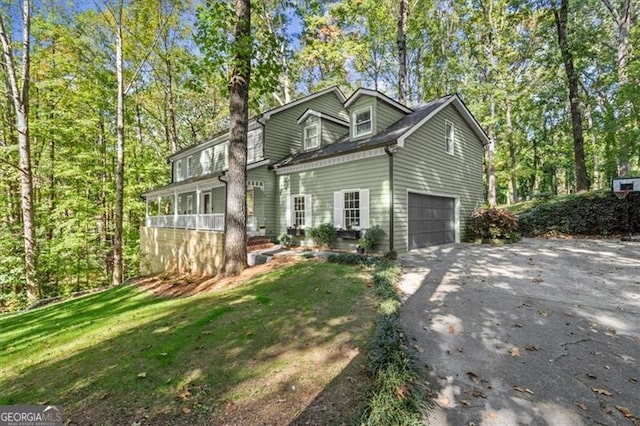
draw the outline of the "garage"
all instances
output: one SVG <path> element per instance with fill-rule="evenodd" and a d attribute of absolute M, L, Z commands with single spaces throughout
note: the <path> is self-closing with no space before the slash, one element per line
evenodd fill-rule
<path fill-rule="evenodd" d="M 408 250 L 415 249 L 436 245 L 455 242 L 456 238 L 455 226 L 456 222 L 455 218 L 456 204 L 455 198 L 420 194 L 416 193 L 408 193 Z"/>

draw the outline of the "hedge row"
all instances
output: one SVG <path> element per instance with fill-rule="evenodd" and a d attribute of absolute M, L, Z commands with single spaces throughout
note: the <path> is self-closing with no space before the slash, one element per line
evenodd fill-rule
<path fill-rule="evenodd" d="M 601 191 L 574 195 L 541 202 L 518 216 L 519 232 L 524 236 L 538 236 L 553 232 L 574 235 L 609 235 L 628 233 L 627 212 L 629 208 L 631 232 L 640 232 L 640 193 L 632 193 L 628 195 L 628 199 L 620 200 L 610 192 Z"/>

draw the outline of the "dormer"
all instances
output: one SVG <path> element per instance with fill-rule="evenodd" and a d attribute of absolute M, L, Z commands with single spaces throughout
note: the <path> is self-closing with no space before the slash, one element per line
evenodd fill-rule
<path fill-rule="evenodd" d="M 307 109 L 297 120 L 298 125 L 301 126 L 301 133 L 302 137 L 301 148 L 302 151 L 310 151 L 330 144 L 336 141 L 345 135 L 348 131 L 349 123 L 339 117 L 329 114 L 316 111 L 312 109 Z"/>
<path fill-rule="evenodd" d="M 359 88 L 344 103 L 345 108 L 349 111 L 350 121 L 350 135 L 351 139 L 356 140 L 370 137 L 380 132 L 413 110 L 400 103 L 377 91 L 363 88 Z"/>

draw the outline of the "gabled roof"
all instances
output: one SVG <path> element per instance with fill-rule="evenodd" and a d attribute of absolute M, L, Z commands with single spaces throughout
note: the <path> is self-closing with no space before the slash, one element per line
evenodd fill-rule
<path fill-rule="evenodd" d="M 330 114 L 319 112 L 311 109 L 308 109 L 297 119 L 297 123 L 300 124 L 303 122 L 311 115 L 330 121 L 343 126 L 349 126 L 348 122 L 338 117 L 334 116 Z"/>
<path fill-rule="evenodd" d="M 445 107 L 451 104 L 457 109 L 465 120 L 477 135 L 484 145 L 490 141 L 479 124 L 471 114 L 457 94 L 452 94 L 414 107 L 414 110 L 379 133 L 368 138 L 353 140 L 347 135 L 334 143 L 314 150 L 294 154 L 276 163 L 273 167 L 277 168 L 361 150 L 396 144 L 403 147 L 405 139 L 423 125 Z"/>
<path fill-rule="evenodd" d="M 333 92 L 340 101 L 344 103 L 346 98 L 339 88 L 336 85 L 323 90 L 303 97 L 278 107 L 272 109 L 250 118 L 249 123 L 250 131 L 252 125 L 262 124 L 273 115 L 305 102 L 324 95 Z M 227 128 L 204 141 L 193 144 L 177 151 L 168 157 L 168 161 L 180 155 L 184 154 L 188 151 L 205 144 L 213 142 L 213 145 L 224 140 L 223 136 L 227 135 L 229 130 Z"/>
<path fill-rule="evenodd" d="M 359 97 L 364 95 L 368 96 L 372 96 L 377 98 L 394 107 L 405 113 L 411 113 L 412 109 L 398 102 L 376 90 L 366 89 L 361 87 L 354 92 L 344 103 L 344 107 L 348 109 Z"/>

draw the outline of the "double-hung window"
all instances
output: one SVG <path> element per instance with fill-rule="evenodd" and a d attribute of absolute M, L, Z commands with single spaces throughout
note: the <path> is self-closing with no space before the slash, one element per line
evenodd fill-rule
<path fill-rule="evenodd" d="M 352 191 L 343 193 L 344 197 L 343 209 L 344 221 L 345 227 L 348 229 L 358 227 L 360 226 L 360 191 Z"/>
<path fill-rule="evenodd" d="M 204 150 L 201 154 L 202 162 L 202 166 L 203 174 L 208 174 L 211 172 L 212 152 L 212 148 L 209 148 Z"/>
<path fill-rule="evenodd" d="M 304 149 L 307 150 L 318 148 L 320 144 L 319 143 L 320 138 L 319 131 L 319 124 L 310 124 L 304 128 Z"/>
<path fill-rule="evenodd" d="M 455 131 L 454 124 L 446 119 L 445 124 L 445 149 L 448 154 L 454 155 L 454 146 Z"/>
<path fill-rule="evenodd" d="M 334 201 L 333 212 L 333 223 L 335 228 L 342 229 L 368 229 L 370 226 L 369 189 L 364 188 L 362 189 L 350 189 L 334 192 L 333 197 Z"/>
<path fill-rule="evenodd" d="M 249 132 L 247 142 L 247 163 L 261 160 L 263 157 L 262 129 L 257 129 Z"/>
<path fill-rule="evenodd" d="M 305 196 L 302 195 L 298 196 L 293 196 L 293 223 L 294 227 L 301 228 L 305 228 Z"/>
<path fill-rule="evenodd" d="M 353 136 L 356 137 L 363 136 L 372 133 L 372 107 L 370 106 L 365 108 L 354 111 L 352 118 L 354 128 L 353 131 Z"/>

